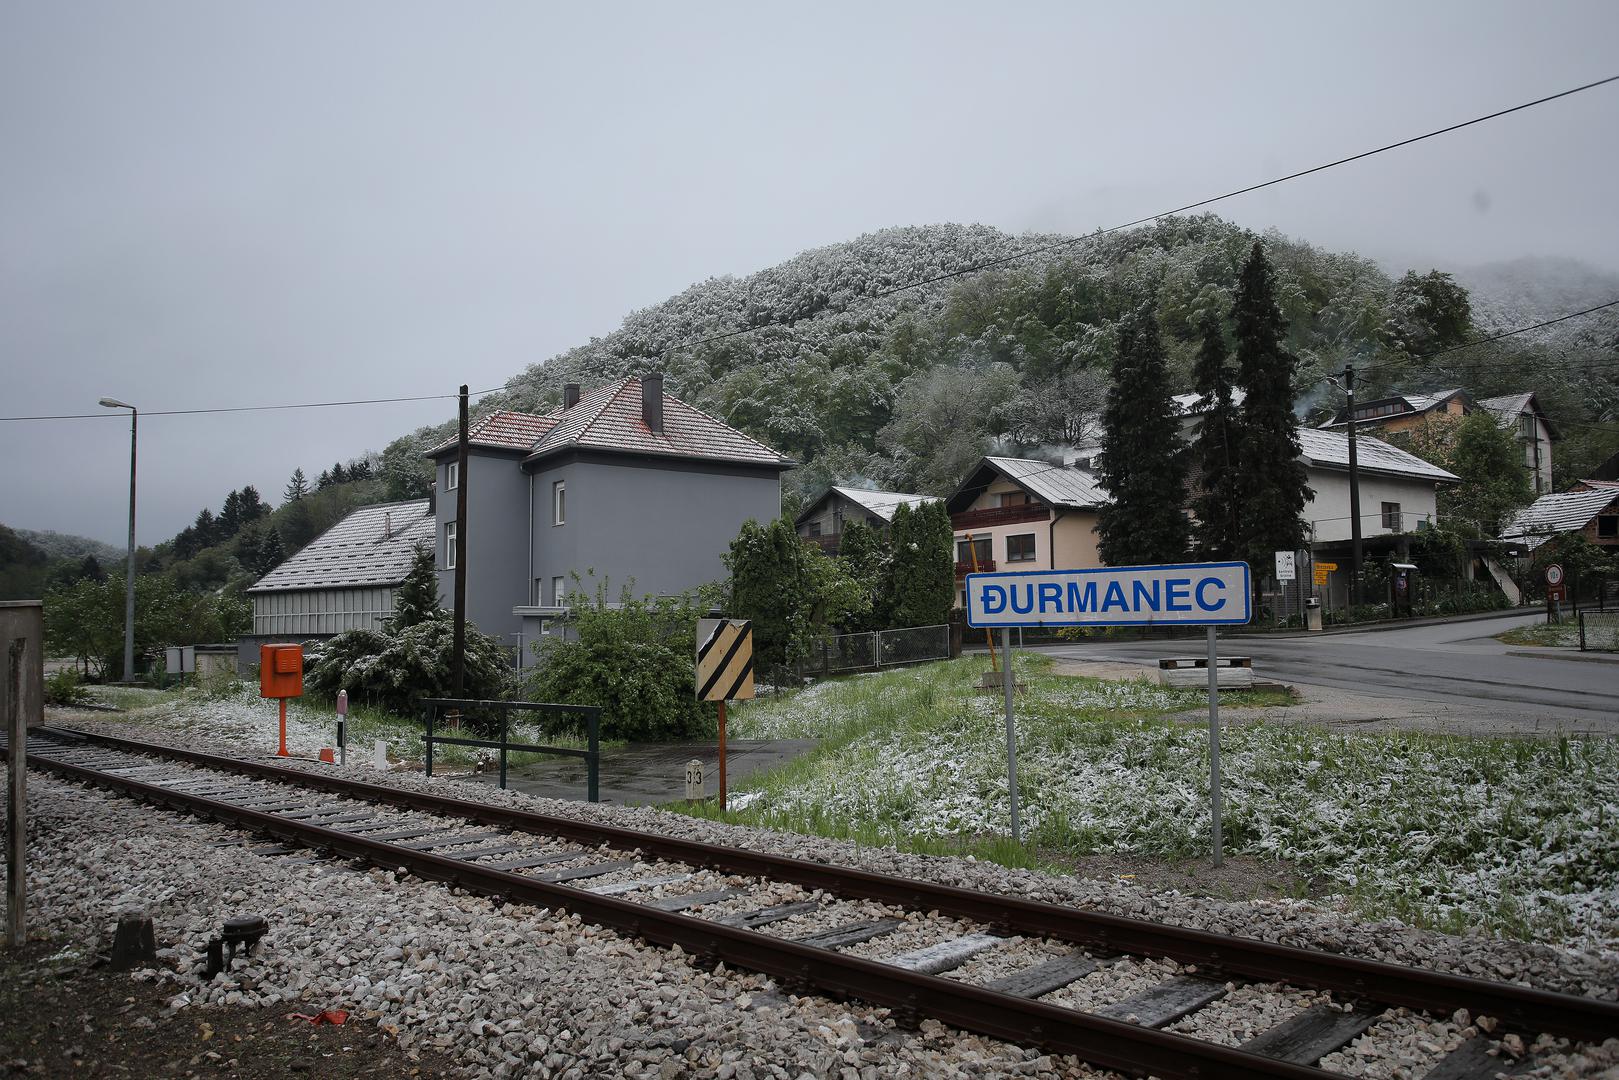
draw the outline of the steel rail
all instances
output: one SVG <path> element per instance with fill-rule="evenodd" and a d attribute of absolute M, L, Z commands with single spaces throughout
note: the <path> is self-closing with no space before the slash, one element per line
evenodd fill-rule
<path fill-rule="evenodd" d="M 1587 1043 L 1619 1036 L 1619 1003 L 1318 951 L 838 866 L 648 833 L 199 752 L 68 729 L 57 729 L 65 736 L 363 799 L 453 816 L 523 832 L 555 836 L 652 854 L 674 861 L 800 885 L 838 895 L 927 910 L 975 921 L 1004 933 L 1047 937 L 1097 950 L 1163 957 L 1232 975 L 1336 992 L 1352 998 L 1446 1016 L 1463 1007 L 1529 1034 L 1548 1033 Z"/>
<path fill-rule="evenodd" d="M 142 801 L 215 820 L 384 868 L 403 867 L 422 878 L 451 882 L 471 892 L 565 910 L 583 919 L 662 945 L 679 945 L 702 963 L 724 963 L 781 979 L 788 988 L 852 997 L 894 1010 L 901 1019 L 933 1018 L 968 1031 L 1058 1054 L 1074 1055 L 1094 1065 L 1134 1074 L 1193 1080 L 1254 1077 L 1313 1080 L 1337 1075 L 1185 1036 L 1052 1005 L 681 914 L 663 912 L 638 903 L 415 850 L 39 755 L 28 764 L 64 778 L 112 789 Z"/>

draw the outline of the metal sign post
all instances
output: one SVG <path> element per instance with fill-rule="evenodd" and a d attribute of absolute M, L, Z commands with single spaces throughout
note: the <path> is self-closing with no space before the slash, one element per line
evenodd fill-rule
<path fill-rule="evenodd" d="M 8 743 L 8 775 L 6 842 L 8 943 L 12 949 L 21 949 L 26 941 L 26 879 L 27 817 L 26 781 L 27 733 L 29 725 L 43 722 L 43 606 L 41 600 L 0 601 L 0 720 L 4 720 Z"/>
<path fill-rule="evenodd" d="M 1008 748 L 1010 811 L 1014 842 L 1020 840 L 1013 703 L 1014 681 L 1011 659 L 1011 628 L 1090 625 L 1199 625 L 1208 627 L 1209 724 L 1212 850 L 1216 866 L 1223 861 L 1218 720 L 1218 665 L 1215 626 L 1247 624 L 1252 618 L 1252 578 L 1249 566 L 1241 561 L 1072 570 L 970 573 L 965 581 L 968 625 L 978 628 L 1003 627 L 1007 663 L 1003 669 Z"/>
<path fill-rule="evenodd" d="M 1016 758 L 1016 740 L 1014 718 L 1014 702 L 1015 682 L 1011 629 L 1009 625 L 1003 629 L 1004 660 L 1003 681 L 1008 762 L 1011 831 L 1014 843 L 1020 843 L 1020 826 Z"/>
<path fill-rule="evenodd" d="M 755 695 L 753 676 L 753 646 L 751 624 L 749 620 L 699 619 L 696 637 L 696 695 L 698 700 L 718 702 L 718 799 L 722 812 L 727 806 L 726 702 L 730 699 L 752 699 Z"/>
<path fill-rule="evenodd" d="M 346 720 L 349 704 L 346 690 L 339 690 L 336 701 L 337 723 L 337 745 L 340 765 L 346 766 Z"/>
<path fill-rule="evenodd" d="M 1216 635 L 1216 628 L 1211 624 L 1207 629 L 1207 652 L 1209 719 L 1210 798 L 1211 817 L 1212 859 L 1215 867 L 1223 864 L 1221 781 L 1218 700 L 1218 669 Z"/>

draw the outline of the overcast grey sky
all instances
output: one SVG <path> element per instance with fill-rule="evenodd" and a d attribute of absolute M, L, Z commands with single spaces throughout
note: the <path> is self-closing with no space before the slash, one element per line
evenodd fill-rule
<path fill-rule="evenodd" d="M 1020 230 L 1089 231 L 1619 72 L 1619 3 L 1216 4 L 604 5 L 348 3 L 4 3 L 0 17 L 0 415 L 91 411 L 102 394 L 158 409 L 420 394 L 496 386 L 528 364 L 614 328 L 622 316 L 708 276 L 745 273 L 885 225 L 964 221 Z M 1528 255 L 1566 255 L 1618 270 L 1619 84 L 1224 205 L 1225 216 L 1397 263 L 1457 265 Z M 140 542 L 159 542 L 245 482 L 276 502 L 293 467 L 318 471 L 452 413 L 448 403 L 142 421 Z M 121 540 L 125 526 L 129 426 L 108 419 L 0 425 L 0 522 Z"/>

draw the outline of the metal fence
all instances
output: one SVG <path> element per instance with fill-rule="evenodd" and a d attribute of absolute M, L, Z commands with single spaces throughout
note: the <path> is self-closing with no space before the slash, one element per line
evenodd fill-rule
<path fill-rule="evenodd" d="M 1581 651 L 1608 651 L 1619 652 L 1619 611 L 1598 611 L 1582 610 L 1578 613 L 1579 645 Z"/>
<path fill-rule="evenodd" d="M 824 675 L 869 670 L 948 658 L 950 654 L 950 628 L 948 624 L 872 632 L 829 636 L 812 646 L 810 653 L 799 666 L 799 675 Z"/>
<path fill-rule="evenodd" d="M 601 710 L 597 707 L 547 703 L 460 699 L 422 698 L 419 703 L 425 708 L 424 763 L 425 776 L 432 777 L 435 745 L 450 745 L 498 750 L 500 788 L 506 789 L 508 753 L 512 751 L 577 757 L 585 760 L 587 769 L 587 801 L 599 802 L 599 726 Z M 512 709 L 527 714 L 535 713 L 574 717 L 584 725 L 587 742 L 587 749 L 510 742 Z M 498 720 L 500 740 L 476 739 L 435 734 L 435 720 L 454 717 L 456 723 L 469 719 L 488 720 L 491 714 Z"/>

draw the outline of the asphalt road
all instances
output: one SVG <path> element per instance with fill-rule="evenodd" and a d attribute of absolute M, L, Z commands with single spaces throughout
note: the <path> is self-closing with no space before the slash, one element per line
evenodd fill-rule
<path fill-rule="evenodd" d="M 1619 732 L 1619 664 L 1578 660 L 1567 650 L 1529 650 L 1496 642 L 1491 636 L 1509 628 L 1542 621 L 1541 615 L 1509 615 L 1491 619 L 1308 637 L 1246 637 L 1220 640 L 1221 654 L 1252 656 L 1256 676 L 1301 686 L 1349 692 L 1360 698 L 1385 698 L 1391 702 L 1432 702 L 1452 715 L 1477 714 L 1486 728 L 1527 728 L 1547 723 L 1573 729 Z M 1153 665 L 1161 657 L 1199 655 L 1204 651 L 1201 640 L 1084 643 L 1040 648 L 1055 657 Z M 1534 656 L 1510 655 L 1522 651 L 1536 652 Z"/>

